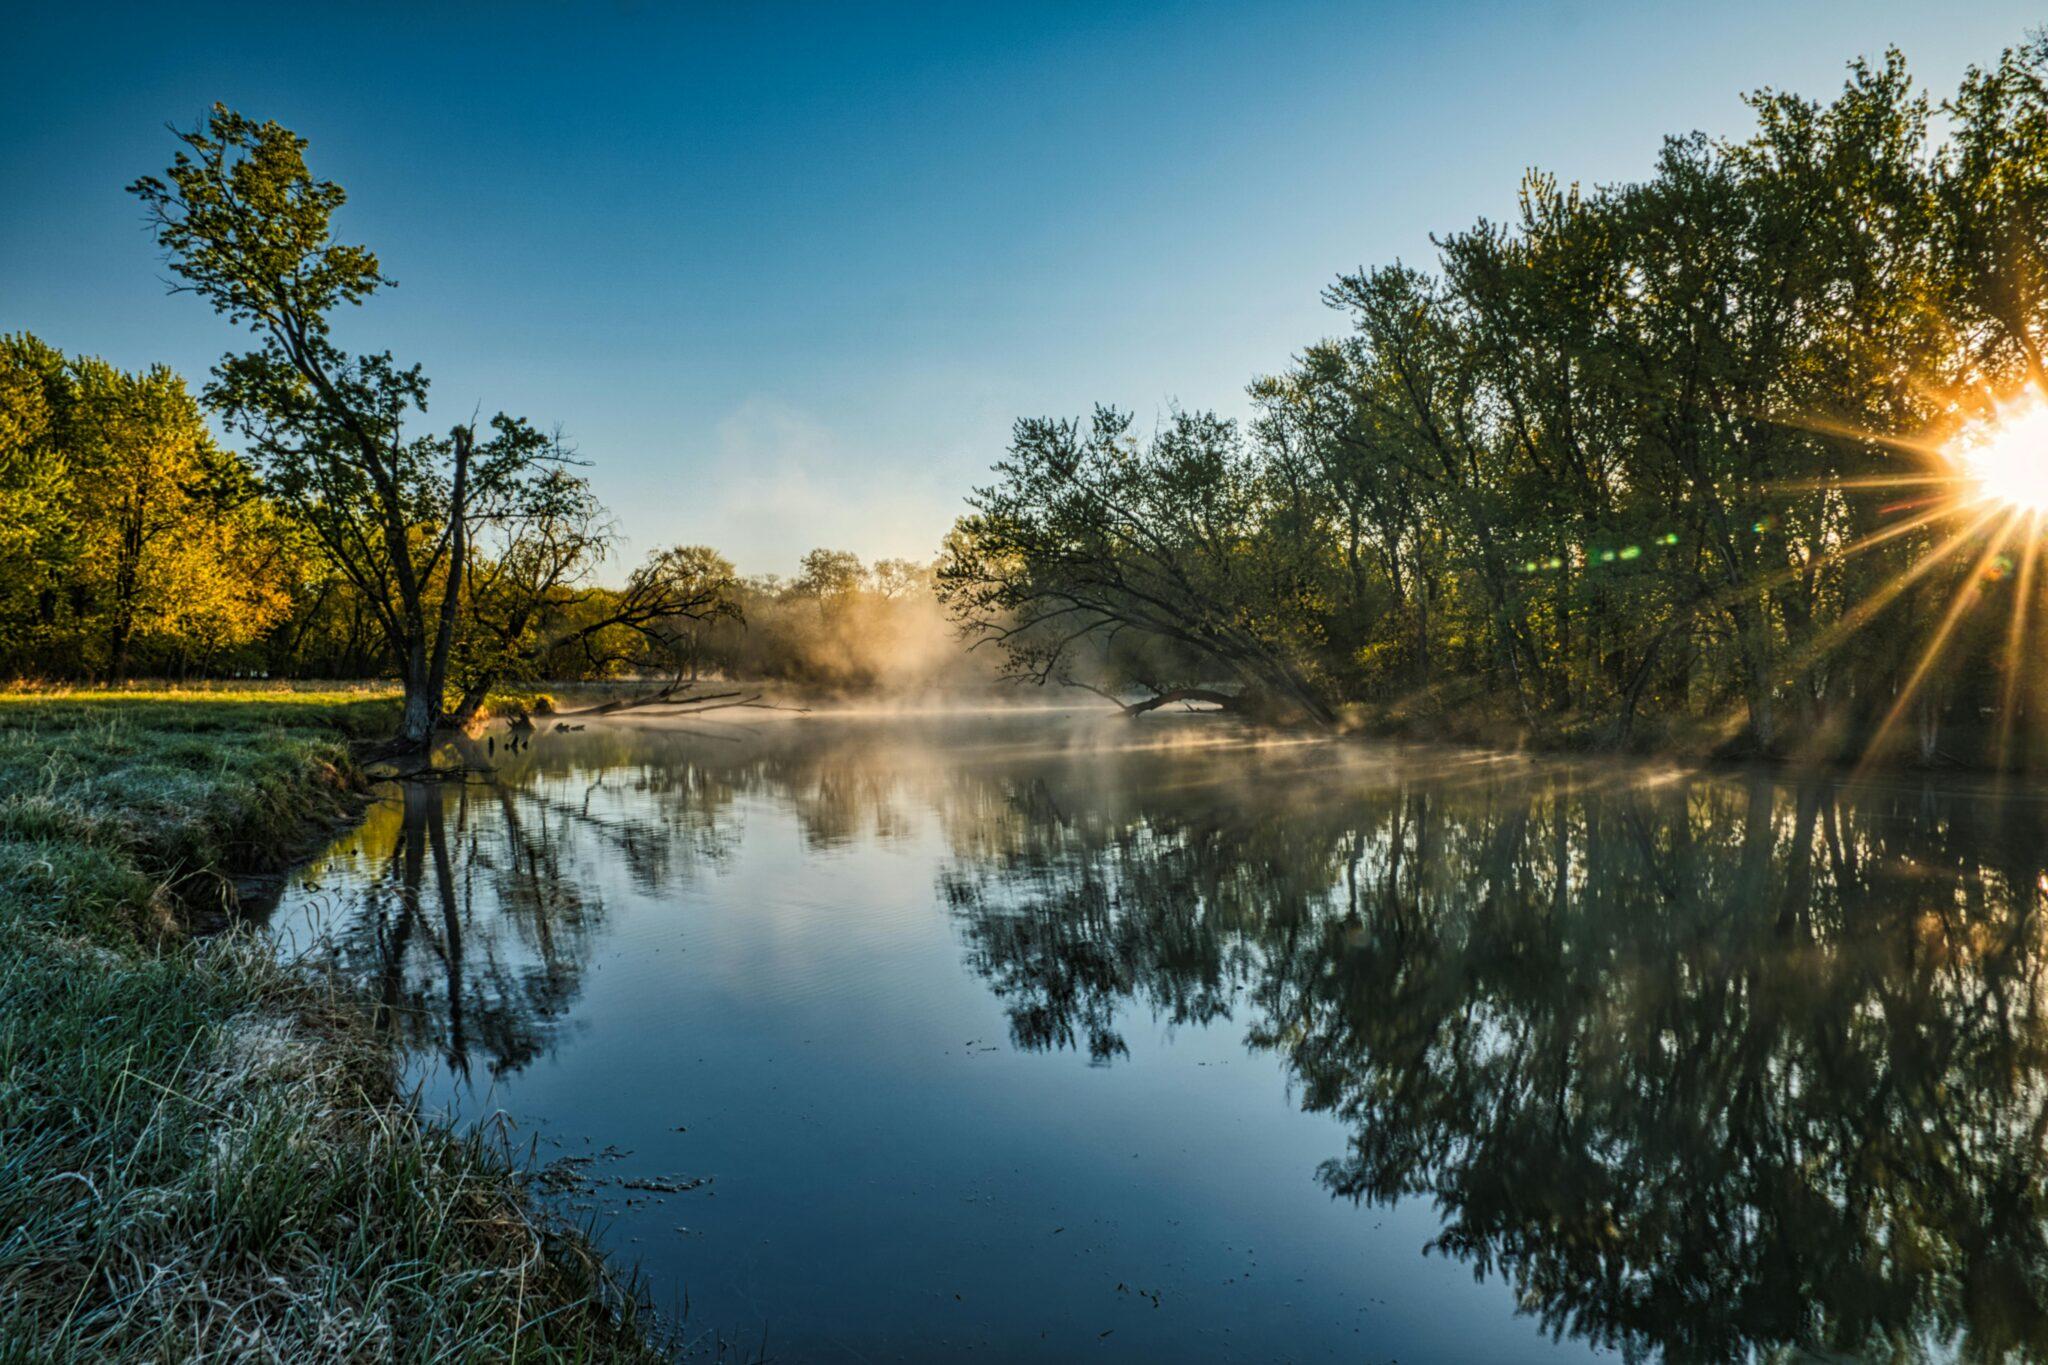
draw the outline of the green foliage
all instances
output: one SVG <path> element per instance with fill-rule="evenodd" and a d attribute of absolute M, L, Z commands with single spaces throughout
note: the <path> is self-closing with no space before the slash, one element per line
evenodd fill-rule
<path fill-rule="evenodd" d="M 278 663 L 295 672 L 307 646 L 338 645 L 340 671 L 395 670 L 406 694 L 403 737 L 420 745 L 440 723 L 468 724 L 499 681 L 534 679 L 545 661 L 581 651 L 591 671 L 673 647 L 683 624 L 732 614 L 725 582 L 694 548 L 655 553 L 617 593 L 596 589 L 588 580 L 614 543 L 610 525 L 563 441 L 501 412 L 481 431 L 464 424 L 444 434 L 408 432 L 408 423 L 426 411 L 428 381 L 418 366 L 403 366 L 388 352 L 351 354 L 333 342 L 334 311 L 361 304 L 392 284 L 369 249 L 334 240 L 332 218 L 347 198 L 339 185 L 315 178 L 305 159 L 306 141 L 274 122 L 258 122 L 218 104 L 200 127 L 187 133 L 164 177 L 143 177 L 130 187 L 146 206 L 159 242 L 184 286 L 257 337 L 257 348 L 223 358 L 206 390 L 207 401 L 248 445 L 270 494 L 290 516 L 294 563 L 288 575 L 302 603 Z"/>
<path fill-rule="evenodd" d="M 361 599 L 406 692 L 403 738 L 423 745 L 439 720 L 475 527 L 518 518 L 536 504 L 555 509 L 576 484 L 560 475 L 561 446 L 520 419 L 498 413 L 485 434 L 466 424 L 442 434 L 408 434 L 407 421 L 426 410 L 428 382 L 418 366 L 402 367 L 389 352 L 350 354 L 332 341 L 333 310 L 362 303 L 391 283 L 368 248 L 333 241 L 330 221 L 346 196 L 335 183 L 315 179 L 305 161 L 305 141 L 274 122 L 256 122 L 218 104 L 200 127 L 187 133 L 164 178 L 144 177 L 129 187 L 145 206 L 174 273 L 229 320 L 244 325 L 259 339 L 256 349 L 224 357 L 207 389 L 207 400 L 248 444 L 272 491 L 315 539 L 332 567 Z"/>
<path fill-rule="evenodd" d="M 290 600 L 278 566 L 278 529 L 273 509 L 258 497 L 248 467 L 215 445 L 184 382 L 162 367 L 131 375 L 91 357 L 66 357 L 29 335 L 0 338 L 0 645 L 0 666 L 12 671 L 125 678 L 137 662 L 153 667 L 231 659 L 245 652 L 287 613 Z"/>
<path fill-rule="evenodd" d="M 598 509 L 587 493 L 568 500 L 568 510 L 532 512 L 505 521 L 506 530 L 492 554 L 472 554 L 467 561 L 465 607 L 455 670 L 461 693 L 449 713 L 458 726 L 474 721 L 484 698 L 503 686 L 547 679 L 601 678 L 624 672 L 662 672 L 682 667 L 696 648 L 699 632 L 711 622 L 743 620 L 731 564 L 706 546 L 680 546 L 652 553 L 617 590 L 591 584 L 585 579 L 610 539 L 608 532 L 593 528 Z"/>
<path fill-rule="evenodd" d="M 1321 690 L 1304 671 L 1302 645 L 1314 632 L 1311 584 L 1271 508 L 1264 472 L 1230 423 L 1206 414 L 1178 413 L 1145 445 L 1131 439 L 1129 415 L 1100 407 L 1086 429 L 1074 421 L 1020 420 L 1009 459 L 997 466 L 1000 482 L 977 493 L 949 548 L 941 579 L 950 604 L 1003 645 L 1016 670 L 1038 681 L 1066 678 L 1070 650 L 1081 640 L 1134 632 L 1157 643 L 1146 659 L 1169 673 L 1132 679 L 1158 689 L 1171 684 L 1174 673 L 1207 667 L 1247 687 L 1268 689 L 1323 720 L 1331 716 Z"/>
<path fill-rule="evenodd" d="M 1750 99 L 1757 125 L 1745 139 L 1671 138 L 1648 180 L 1589 191 L 1532 174 L 1514 218 L 1441 237 L 1436 274 L 1398 265 L 1343 276 L 1325 294 L 1351 326 L 1252 387 L 1258 415 L 1245 433 L 1212 417 L 1177 414 L 1147 442 L 1132 440 L 1127 418 L 1100 411 L 1093 424 L 1020 421 L 1010 453 L 958 529 L 941 576 L 958 616 L 1004 649 L 1014 672 L 1040 681 L 1080 674 L 1117 689 L 1227 683 L 1313 716 L 1581 742 L 1678 743 L 1831 756 L 1910 736 L 1917 756 L 1991 757 L 1987 712 L 2032 746 L 2048 741 L 2043 708 L 2004 634 L 2025 576 L 1995 566 L 2035 552 L 2014 521 L 1940 486 L 1950 471 L 1929 453 L 1961 424 L 2042 377 L 2039 339 L 2048 319 L 2048 45 L 2037 41 L 1966 77 L 1941 142 L 1899 56 L 1857 64 L 1831 103 L 1766 91 Z"/>

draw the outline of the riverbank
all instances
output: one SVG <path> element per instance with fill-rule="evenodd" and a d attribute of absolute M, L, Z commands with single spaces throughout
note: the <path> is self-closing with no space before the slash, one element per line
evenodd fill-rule
<path fill-rule="evenodd" d="M 187 926 L 233 901 L 236 876 L 274 870 L 311 832 L 351 814 L 363 783 L 351 747 L 388 730 L 396 703 L 374 692 L 263 692 L 0 695 L 0 1359 L 658 1359 L 632 1294 L 581 1239 L 535 1217 L 512 1165 L 485 1142 L 419 1120 L 394 1090 L 392 1055 L 355 1002 L 282 967 L 255 935 L 237 931 L 196 939 Z"/>

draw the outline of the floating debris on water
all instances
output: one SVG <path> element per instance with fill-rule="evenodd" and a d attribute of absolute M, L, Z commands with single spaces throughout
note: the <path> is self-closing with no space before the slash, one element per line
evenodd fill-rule
<path fill-rule="evenodd" d="M 617 1183 L 625 1188 L 665 1193 L 679 1193 L 696 1189 L 710 1182 L 711 1177 L 684 1178 L 651 1176 L 620 1178 Z"/>

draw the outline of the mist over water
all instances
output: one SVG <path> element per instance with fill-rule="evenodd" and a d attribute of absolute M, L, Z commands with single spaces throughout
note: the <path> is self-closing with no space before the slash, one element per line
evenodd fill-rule
<path fill-rule="evenodd" d="M 689 1298 L 693 1320 L 798 1359 L 951 1359 L 973 1348 L 1010 1358 L 1522 1360 L 1552 1355 L 1716 1360 L 1789 1348 L 1944 1356 L 2047 1348 L 2048 1052 L 2039 982 L 2048 807 L 1980 784 L 1808 785 L 1252 735 L 1218 718 L 966 705 L 591 723 L 497 755 L 494 778 L 398 791 L 295 881 L 274 921 L 279 934 L 366 988 L 405 1045 L 424 1103 L 480 1122 L 502 1113 L 535 1148 L 548 1198 L 644 1268 L 661 1303 Z"/>

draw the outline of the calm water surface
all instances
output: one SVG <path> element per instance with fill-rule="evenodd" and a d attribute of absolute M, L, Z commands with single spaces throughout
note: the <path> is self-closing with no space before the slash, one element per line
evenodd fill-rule
<path fill-rule="evenodd" d="M 283 936 L 367 985 L 405 1046 L 425 1104 L 477 1121 L 502 1112 L 548 1167 L 549 1196 L 650 1276 L 657 1300 L 786 1359 L 1525 1360 L 1607 1354 L 1686 1361 L 1834 1352 L 1896 1358 L 2048 1353 L 2048 1034 L 2041 979 L 2048 812 L 2031 796 L 1915 781 L 1861 790 L 1248 738 L 1216 721 L 1021 714 L 777 716 L 738 725 L 611 720 L 497 752 L 495 779 L 405 788 L 296 879 L 274 921 Z"/>

